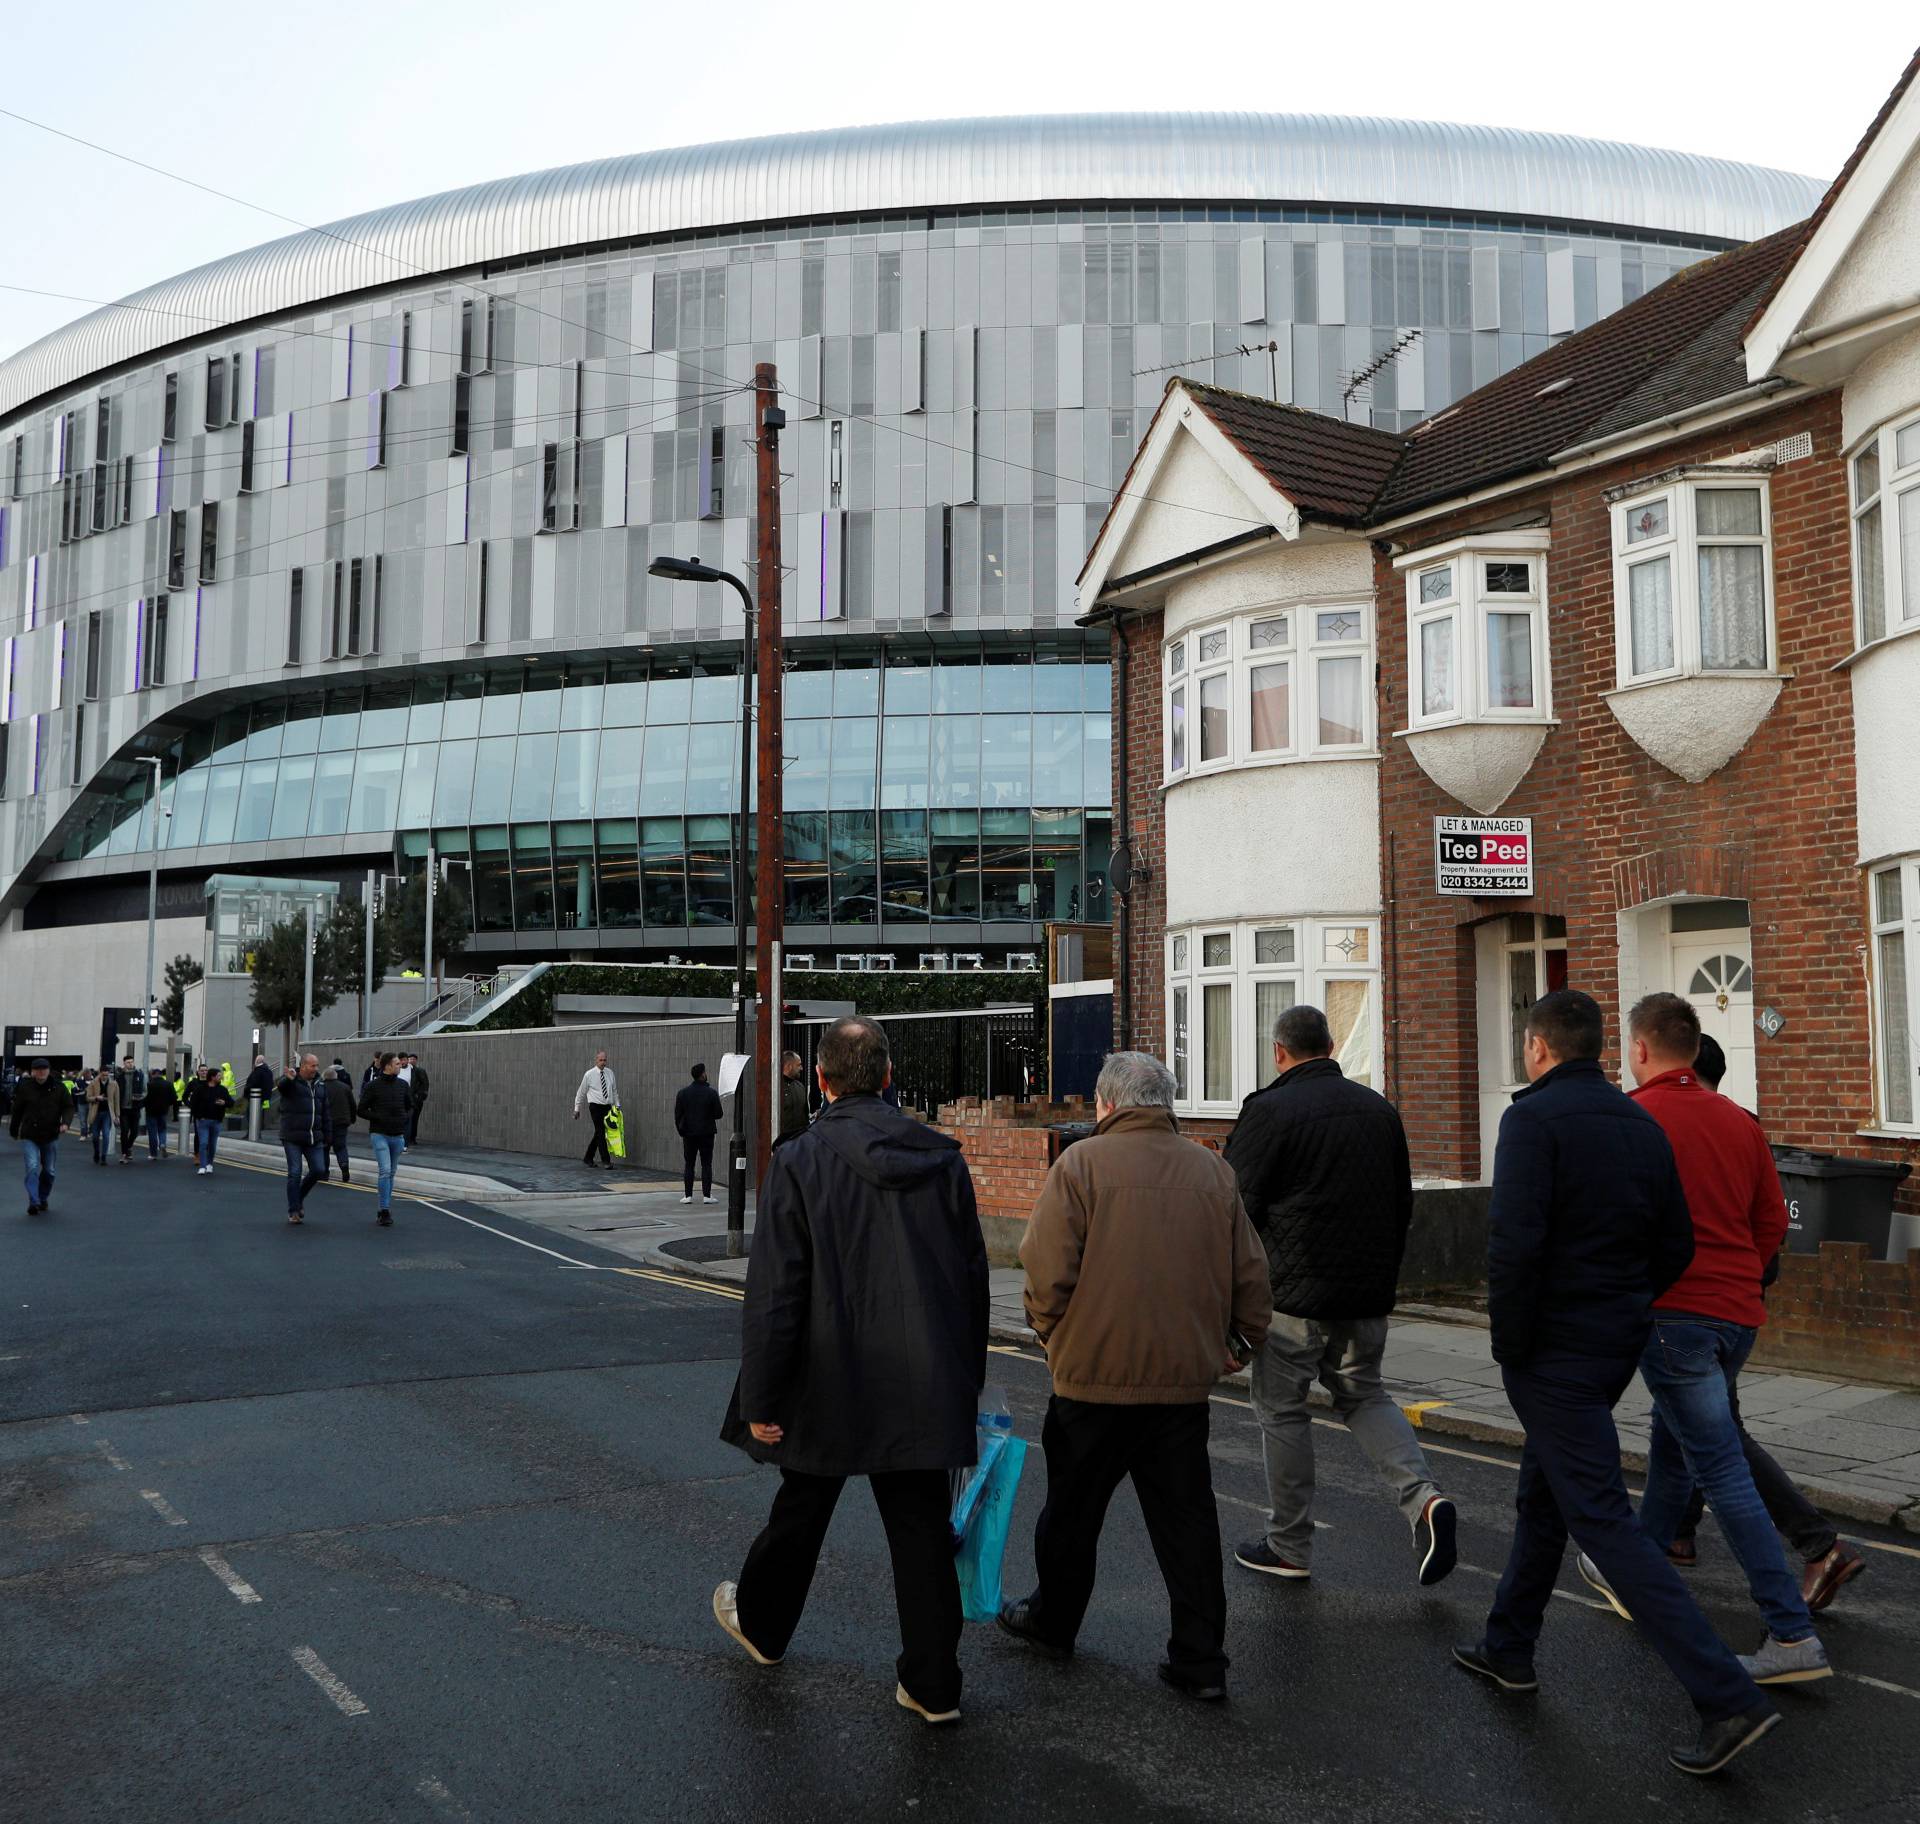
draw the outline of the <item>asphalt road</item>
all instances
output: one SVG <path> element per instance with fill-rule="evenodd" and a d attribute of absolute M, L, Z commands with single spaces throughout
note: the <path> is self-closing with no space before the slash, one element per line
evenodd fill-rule
<path fill-rule="evenodd" d="M 276 1179 L 229 1166 L 202 1180 L 185 1164 L 94 1168 L 71 1146 L 50 1218 L 27 1221 L 13 1196 L 0 1203 L 0 1819 L 35 1824 L 83 1820 L 733 1820 L 1409 1820 L 1841 1819 L 1910 1824 L 1920 1812 L 1920 1554 L 1906 1537 L 1882 1537 L 1824 1629 L 1842 1678 L 1782 1700 L 1789 1721 L 1721 1783 L 1692 1783 L 1665 1767 L 1664 1744 L 1692 1734 L 1691 1710 L 1630 1629 L 1588 1602 L 1569 1568 L 1541 1655 L 1538 1699 L 1504 1699 L 1449 1664 L 1448 1643 L 1475 1636 L 1503 1549 L 1514 1477 L 1500 1451 L 1435 1449 L 1436 1467 L 1463 1507 L 1463 1568 L 1438 1591 L 1419 1591 L 1402 1522 L 1344 1433 L 1322 1429 L 1319 1555 L 1310 1586 L 1277 1585 L 1228 1567 L 1233 1701 L 1205 1711 L 1161 1689 L 1164 1600 L 1131 1496 L 1114 1505 L 1093 1612 L 1071 1666 L 1043 1663 L 986 1627 L 968 1630 L 963 1725 L 933 1732 L 892 1703 L 893 1616 L 884 1541 L 863 1490 L 849 1490 L 788 1663 L 760 1671 L 714 1628 L 707 1604 L 764 1517 L 774 1479 L 716 1441 L 736 1357 L 738 1305 L 725 1293 L 663 1278 L 485 1209 L 400 1202 L 396 1229 L 377 1230 L 364 1192 L 316 1192 L 304 1230 L 288 1231 Z M 1257 1531 L 1262 1483 L 1251 1414 L 1215 1406 L 1215 1465 L 1227 1543 Z M 1759 1625 L 1715 1539 L 1694 1586 L 1728 1637 L 1749 1646 Z M 1045 1468 L 1035 1449 L 1020 1494 L 1007 1582 L 1023 1591 Z M 1038 1437 L 1044 1366 L 996 1355 L 1023 1436 Z M 0 1142 L 0 1187 L 16 1183 L 18 1149 Z"/>

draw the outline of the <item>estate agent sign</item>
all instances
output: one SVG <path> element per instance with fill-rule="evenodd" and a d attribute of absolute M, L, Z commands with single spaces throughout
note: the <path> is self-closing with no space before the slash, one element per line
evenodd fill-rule
<path fill-rule="evenodd" d="M 1437 889 L 1441 894 L 1480 897 L 1531 897 L 1535 891 L 1531 817 L 1440 816 L 1435 819 Z"/>

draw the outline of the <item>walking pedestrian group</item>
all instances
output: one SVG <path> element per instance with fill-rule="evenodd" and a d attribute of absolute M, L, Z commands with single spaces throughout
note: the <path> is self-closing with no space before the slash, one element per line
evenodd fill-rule
<path fill-rule="evenodd" d="M 1736 1380 L 1764 1320 L 1763 1291 L 1788 1222 L 1771 1154 L 1756 1118 L 1716 1092 L 1724 1062 L 1680 996 L 1649 994 L 1627 1016 L 1628 1095 L 1604 1075 L 1605 1016 L 1591 996 L 1563 988 L 1535 1002 L 1525 1020 L 1525 1086 L 1501 1118 L 1489 1214 L 1488 1283 L 1492 1354 L 1525 1435 L 1508 1557 L 1480 1634 L 1452 1657 L 1508 1697 L 1538 1692 L 1535 1651 L 1571 1538 L 1579 1576 L 1638 1631 L 1694 1703 L 1699 1731 L 1667 1754 L 1683 1773 L 1716 1774 L 1781 1721 L 1764 1688 L 1832 1675 L 1811 1617 L 1865 1567 L 1740 1425 Z M 1295 1005 L 1275 1022 L 1273 1081 L 1248 1098 L 1221 1155 L 1180 1135 L 1171 1072 L 1145 1053 L 1110 1054 L 1095 1089 L 1096 1126 L 1052 1164 L 1020 1247 L 1026 1313 L 1053 1381 L 1041 1436 L 1048 1485 L 1033 1537 L 1034 1587 L 998 1610 L 1000 1629 L 1051 1660 L 1069 1660 L 1095 1594 L 1098 1543 L 1112 1496 L 1130 1479 L 1166 1587 L 1171 1623 L 1160 1678 L 1183 1697 L 1216 1702 L 1227 1696 L 1227 1608 L 1209 1444 L 1215 1383 L 1249 1364 L 1268 1487 L 1265 1530 L 1233 1552 L 1245 1570 L 1296 1585 L 1312 1577 L 1314 1462 L 1307 1397 L 1316 1382 L 1393 1495 L 1409 1530 L 1415 1586 L 1437 1586 L 1457 1565 L 1457 1514 L 1381 1377 L 1389 1320 L 1413 1211 L 1408 1143 L 1396 1110 L 1342 1072 L 1325 1014 Z M 896 1701 L 931 1724 L 959 1720 L 961 1597 L 948 1518 L 949 1476 L 975 1465 L 986 1346 L 987 1266 L 968 1168 L 955 1142 L 890 1105 L 891 1054 L 877 1022 L 838 1020 L 820 1039 L 816 1077 L 826 1104 L 810 1124 L 785 1119 L 761 1192 L 745 1287 L 741 1372 L 721 1435 L 782 1475 L 768 1522 L 712 1603 L 717 1623 L 763 1668 L 787 1655 L 844 1481 L 865 1476 L 888 1535 L 901 1637 Z M 1717 1636 L 1683 1584 L 1703 1497 L 1743 1571 L 1766 1631 L 1755 1652 L 1738 1655 Z M 1647 1488 L 1636 1513 L 1625 1482 L 1613 1409 L 1638 1375 L 1654 1404 Z M 617 1105 L 609 1076 L 587 1072 L 574 1111 Z M 682 1137 L 702 1071 L 675 1106 Z M 1787 1570 L 1782 1531 L 1804 1564 Z"/>

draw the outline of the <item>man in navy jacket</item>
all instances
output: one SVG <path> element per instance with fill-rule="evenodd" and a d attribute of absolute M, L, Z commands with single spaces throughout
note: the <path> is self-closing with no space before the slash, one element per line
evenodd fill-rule
<path fill-rule="evenodd" d="M 275 1092 L 278 1101 L 280 1137 L 287 1164 L 288 1223 L 295 1226 L 303 1222 L 305 1197 L 327 1178 L 329 1155 L 333 1134 L 329 1098 L 320 1077 L 317 1054 L 307 1053 L 300 1058 L 295 1074 L 280 1079 Z"/>
<path fill-rule="evenodd" d="M 1608 1081 L 1601 1067 L 1605 1017 L 1591 996 L 1563 989 L 1536 1001 L 1528 1017 L 1523 1053 L 1529 1083 L 1502 1117 L 1496 1153 L 1489 1237 L 1489 1309 L 1493 1350 L 1510 1403 L 1525 1429 L 1514 1540 L 1481 1642 L 1454 1650 L 1457 1663 L 1512 1692 L 1535 1691 L 1534 1650 L 1570 1532 L 1629 1610 L 1637 1627 L 1683 1685 L 1702 1719 L 1698 1741 L 1671 1748 L 1668 1759 L 1684 1773 L 1714 1774 L 1778 1722 L 1780 1717 L 1689 1597 L 1662 1549 L 1638 1529 L 1624 1483 L 1612 1410 L 1635 1374 L 1656 1299 L 1686 1268 L 1693 1255 L 1692 1229 L 1672 1150 L 1659 1124 Z"/>

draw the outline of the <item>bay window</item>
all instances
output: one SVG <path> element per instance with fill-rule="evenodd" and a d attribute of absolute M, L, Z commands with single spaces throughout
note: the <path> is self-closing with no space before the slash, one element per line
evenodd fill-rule
<path fill-rule="evenodd" d="M 1617 672 L 1619 685 L 1712 673 L 1767 673 L 1775 664 L 1768 494 L 1764 479 L 1719 480 L 1696 476 L 1676 479 L 1613 505 Z"/>
<path fill-rule="evenodd" d="M 1873 1023 L 1878 1126 L 1910 1130 L 1915 1127 L 1915 1048 L 1917 973 L 1911 965 L 1920 941 L 1920 861 L 1909 858 L 1873 872 L 1869 885 L 1872 925 Z"/>
<path fill-rule="evenodd" d="M 1166 645 L 1164 703 L 1166 778 L 1272 761 L 1367 754 L 1372 748 L 1371 629 L 1365 604 L 1254 609 L 1218 624 L 1193 628 Z"/>
<path fill-rule="evenodd" d="M 1492 720 L 1543 721 L 1550 715 L 1544 601 L 1544 533 L 1514 533 L 1448 545 L 1397 560 L 1407 574 L 1410 728 Z"/>
<path fill-rule="evenodd" d="M 1335 1054 L 1349 1078 L 1377 1083 L 1378 926 L 1372 919 L 1278 919 L 1197 925 L 1170 933 L 1167 940 L 1167 1031 L 1177 1106 L 1188 1112 L 1227 1113 L 1272 1078 L 1273 1025 L 1281 1013 L 1304 1000 L 1322 1007 L 1334 1032 Z"/>
<path fill-rule="evenodd" d="M 1849 465 L 1853 528 L 1853 553 L 1857 643 L 1862 646 L 1920 625 L 1920 415 L 1878 428 L 1854 454 Z"/>

